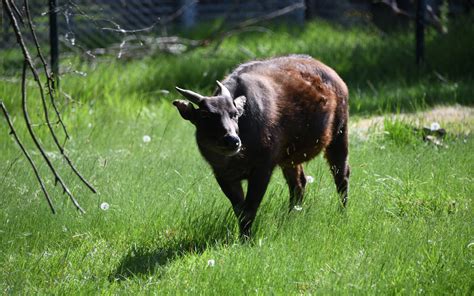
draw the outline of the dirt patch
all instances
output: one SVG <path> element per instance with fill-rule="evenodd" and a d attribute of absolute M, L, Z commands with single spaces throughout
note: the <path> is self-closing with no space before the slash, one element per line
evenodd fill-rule
<path fill-rule="evenodd" d="M 474 130 L 474 108 L 460 105 L 456 105 L 452 106 L 438 106 L 430 110 L 415 113 L 395 114 L 391 114 L 383 116 L 376 116 L 368 118 L 357 118 L 351 121 L 350 126 L 350 133 L 357 135 L 365 139 L 370 131 L 379 131 L 383 130 L 383 126 L 384 118 L 388 118 L 402 120 L 416 127 L 429 127 L 434 123 L 438 123 L 440 127 L 444 128 L 449 132 L 468 135 Z"/>

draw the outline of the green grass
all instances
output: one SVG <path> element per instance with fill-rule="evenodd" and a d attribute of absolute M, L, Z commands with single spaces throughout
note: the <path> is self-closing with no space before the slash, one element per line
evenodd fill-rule
<path fill-rule="evenodd" d="M 430 32 L 427 45 L 428 65 L 419 71 L 413 67 L 410 34 L 401 32 L 388 37 L 368 29 L 344 29 L 317 22 L 302 29 L 276 28 L 272 36 L 251 34 L 230 39 L 214 55 L 207 47 L 178 57 L 162 55 L 124 62 L 113 59 L 88 63 L 74 59 L 64 61 L 87 73 L 86 77 L 65 75 L 61 87 L 76 100 L 61 103 L 66 123 L 73 137 L 67 146 L 72 159 L 100 191 L 97 195 L 88 192 L 66 167 L 57 154 L 50 154 L 87 213 L 81 216 L 50 179 L 47 184 L 59 214 L 52 216 L 26 161 L 10 138 L 5 123 L 0 124 L 0 291 L 5 294 L 280 294 L 471 294 L 473 290 L 474 235 L 473 218 L 474 171 L 473 160 L 474 139 L 471 135 L 447 138 L 444 147 L 433 146 L 407 133 L 407 122 L 386 121 L 391 137 L 372 135 L 366 140 L 351 133 L 350 160 L 352 168 L 349 208 L 343 213 L 339 209 L 335 187 L 324 159 L 318 156 L 304 168 L 315 180 L 308 188 L 302 211 L 287 214 L 288 190 L 280 171 L 275 172 L 254 226 L 255 236 L 248 244 L 239 242 L 236 222 L 229 205 L 196 147 L 191 124 L 182 120 L 169 102 L 177 95 L 173 92 L 164 96 L 159 89 L 171 90 L 175 84 L 202 91 L 211 91 L 215 82 L 238 63 L 250 58 L 240 47 L 244 46 L 259 57 L 295 52 L 312 54 L 334 67 L 349 84 L 351 91 L 351 111 L 354 117 L 425 109 L 437 104 L 472 104 L 473 84 L 472 60 L 467 57 L 473 31 L 462 26 L 441 37 Z M 6 101 L 21 135 L 25 133 L 19 111 L 19 83 L 0 81 L 0 97 Z M 48 151 L 53 151 L 44 125 L 35 128 L 42 137 Z M 445 53 L 445 40 L 462 40 Z M 31 103 L 35 122 L 39 122 L 37 103 Z M 15 78 L 19 74 L 5 64 L 1 66 Z M 151 135 L 151 143 L 142 143 L 143 135 Z M 111 204 L 107 211 L 99 209 L 102 202 Z M 40 165 L 43 176 L 48 176 L 47 166 Z M 445 77 L 446 81 L 438 80 L 434 71 Z M 215 267 L 207 266 L 210 259 L 215 260 Z M 5 59 L 14 62 L 13 54 Z"/>

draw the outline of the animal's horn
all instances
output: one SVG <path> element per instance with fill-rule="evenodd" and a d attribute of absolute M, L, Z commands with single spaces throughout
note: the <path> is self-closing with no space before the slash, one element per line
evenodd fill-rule
<path fill-rule="evenodd" d="M 228 90 L 226 86 L 224 86 L 221 82 L 217 80 L 218 81 L 216 81 L 220 89 L 220 93 L 222 96 L 226 96 L 227 97 L 232 98 L 230 91 Z"/>
<path fill-rule="evenodd" d="M 203 96 L 199 94 L 189 90 L 178 88 L 180 87 L 175 87 L 178 92 L 190 101 L 196 104 L 199 104 L 204 98 Z"/>

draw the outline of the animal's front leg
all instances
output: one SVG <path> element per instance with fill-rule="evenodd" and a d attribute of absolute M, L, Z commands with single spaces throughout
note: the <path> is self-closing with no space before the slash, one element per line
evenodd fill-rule
<path fill-rule="evenodd" d="M 251 228 L 253 223 L 259 206 L 262 200 L 268 186 L 271 176 L 274 167 L 259 167 L 253 172 L 249 178 L 248 183 L 248 189 L 242 213 L 240 217 L 240 233 L 241 237 L 245 238 L 249 238 L 251 235 Z"/>

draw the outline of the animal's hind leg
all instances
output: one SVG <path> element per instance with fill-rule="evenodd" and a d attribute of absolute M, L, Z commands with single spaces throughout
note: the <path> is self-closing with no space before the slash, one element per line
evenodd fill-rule
<path fill-rule="evenodd" d="M 337 190 L 340 196 L 343 207 L 345 207 L 347 203 L 348 199 L 348 188 L 349 184 L 350 168 L 348 162 L 348 138 L 347 123 L 344 123 L 342 127 L 339 130 L 335 131 L 336 134 L 333 140 L 330 144 L 325 151 L 325 156 L 327 160 L 334 178 Z"/>
<path fill-rule="evenodd" d="M 300 205 L 302 202 L 304 194 L 306 183 L 306 177 L 304 173 L 302 164 L 295 165 L 297 166 L 282 167 L 283 173 L 289 187 L 290 197 L 290 201 L 289 208 L 290 212 L 296 205 Z"/>

